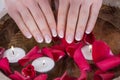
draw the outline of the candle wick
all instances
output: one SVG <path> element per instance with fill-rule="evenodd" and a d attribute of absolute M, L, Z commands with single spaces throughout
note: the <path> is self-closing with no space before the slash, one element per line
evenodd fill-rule
<path fill-rule="evenodd" d="M 45 65 L 44 61 L 43 64 L 44 65 Z"/>
<path fill-rule="evenodd" d="M 43 60 L 43 65 L 45 65 L 45 60 Z"/>
<path fill-rule="evenodd" d="M 13 55 L 14 55 L 14 51 L 12 50 Z"/>
<path fill-rule="evenodd" d="M 90 49 L 90 53 L 92 53 L 92 49 Z"/>
<path fill-rule="evenodd" d="M 89 45 L 90 53 L 92 53 L 92 47 L 93 46 Z"/>

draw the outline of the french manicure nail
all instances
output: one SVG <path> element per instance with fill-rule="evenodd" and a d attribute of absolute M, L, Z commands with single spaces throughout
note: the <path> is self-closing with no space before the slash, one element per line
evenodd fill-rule
<path fill-rule="evenodd" d="M 38 43 L 42 43 L 43 42 L 43 38 L 40 36 L 38 35 L 36 36 L 37 40 Z"/>
<path fill-rule="evenodd" d="M 83 37 L 79 34 L 81 33 L 77 33 L 75 37 L 75 40 L 80 41 L 82 38 Z"/>
<path fill-rule="evenodd" d="M 26 33 L 26 37 L 29 39 L 33 37 L 32 36 L 30 33 Z"/>
<path fill-rule="evenodd" d="M 45 35 L 45 41 L 46 43 L 50 43 L 51 41 L 51 39 L 49 35 Z"/>
<path fill-rule="evenodd" d="M 72 43 L 73 40 L 71 35 L 68 35 L 66 39 L 67 43 Z"/>
<path fill-rule="evenodd" d="M 89 31 L 84 32 L 87 34 L 88 34 L 92 33 Z"/>
<path fill-rule="evenodd" d="M 65 37 L 64 36 L 64 32 L 62 31 L 60 31 L 59 36 L 61 38 Z"/>
<path fill-rule="evenodd" d="M 57 33 L 55 29 L 52 29 L 52 33 L 53 37 L 56 37 L 57 35 Z"/>

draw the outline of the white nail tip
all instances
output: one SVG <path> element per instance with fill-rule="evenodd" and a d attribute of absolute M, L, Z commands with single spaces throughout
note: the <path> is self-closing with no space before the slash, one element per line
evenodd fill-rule
<path fill-rule="evenodd" d="M 38 40 L 39 43 L 42 43 L 43 41 L 43 39 Z"/>
<path fill-rule="evenodd" d="M 29 39 L 32 38 L 32 35 L 28 34 L 26 37 Z"/>
<path fill-rule="evenodd" d="M 72 41 L 73 41 L 71 36 L 67 36 L 67 41 L 66 39 L 67 43 L 72 43 Z"/>
<path fill-rule="evenodd" d="M 86 31 L 86 34 L 90 34 L 92 32 Z"/>
<path fill-rule="evenodd" d="M 50 43 L 51 42 L 51 38 L 47 35 L 46 34 L 45 39 L 46 43 Z"/>
<path fill-rule="evenodd" d="M 62 31 L 59 33 L 59 37 L 62 38 L 64 37 L 64 33 Z"/>
<path fill-rule="evenodd" d="M 80 41 L 81 40 L 81 36 L 77 34 L 75 37 L 75 40 Z"/>
<path fill-rule="evenodd" d="M 43 41 L 43 39 L 39 36 L 37 36 L 37 41 L 38 43 L 42 43 Z"/>
<path fill-rule="evenodd" d="M 80 41 L 82 39 L 78 38 L 74 38 L 77 40 L 75 41 Z"/>
<path fill-rule="evenodd" d="M 55 31 L 53 28 L 52 33 L 53 37 L 56 37 L 57 35 L 56 29 Z"/>

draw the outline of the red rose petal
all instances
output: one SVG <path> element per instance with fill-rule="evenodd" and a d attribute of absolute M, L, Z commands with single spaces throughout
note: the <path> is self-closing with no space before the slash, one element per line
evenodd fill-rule
<path fill-rule="evenodd" d="M 112 54 L 111 53 L 110 47 L 104 42 L 102 41 L 95 41 L 92 46 L 92 52 L 93 60 L 95 63 L 103 60 L 112 56 L 114 55 Z"/>
<path fill-rule="evenodd" d="M 117 57 L 113 55 L 111 51 L 109 46 L 104 42 L 100 41 L 95 41 L 93 44 L 92 52 L 93 60 L 98 67 L 103 71 L 105 72 L 106 71 L 116 67 L 119 65 L 120 65 L 120 57 Z"/>
<path fill-rule="evenodd" d="M 75 52 L 79 45 L 83 46 L 82 45 L 82 43 L 78 43 L 80 44 L 72 44 L 66 47 L 66 51 L 69 56 L 73 58 Z"/>
<path fill-rule="evenodd" d="M 65 54 L 63 51 L 55 49 L 49 48 L 43 48 L 42 50 L 43 54 L 51 58 L 55 61 L 57 61 L 66 55 Z"/>
<path fill-rule="evenodd" d="M 13 75 L 12 73 L 9 77 L 13 80 L 32 80 L 30 78 L 26 78 L 18 72 L 16 70 Z"/>
<path fill-rule="evenodd" d="M 114 68 L 120 65 L 120 57 L 113 56 L 115 57 L 111 57 L 104 60 L 96 63 L 96 64 L 102 71 L 106 71 Z"/>
<path fill-rule="evenodd" d="M 9 62 L 7 58 L 3 58 L 1 59 L 0 60 L 0 68 L 6 75 L 10 75 L 12 72 L 10 69 Z"/>
<path fill-rule="evenodd" d="M 89 71 L 90 71 L 90 66 L 87 61 L 84 57 L 81 50 L 82 45 L 80 45 L 77 49 L 74 54 L 74 58 L 73 56 L 75 62 L 78 66 L 80 69 L 80 70 Z"/>
<path fill-rule="evenodd" d="M 47 74 L 41 74 L 34 79 L 35 80 L 47 80 L 48 77 Z"/>
<path fill-rule="evenodd" d="M 42 54 L 39 47 L 37 46 L 36 46 L 28 52 L 27 55 L 17 62 L 22 66 L 24 66 L 31 61 L 37 58 L 42 56 Z"/>
<path fill-rule="evenodd" d="M 94 76 L 94 80 L 112 80 L 115 76 L 115 74 L 111 72 L 112 73 L 107 73 L 95 74 Z"/>
<path fill-rule="evenodd" d="M 3 54 L 5 50 L 4 48 L 0 48 L 0 60 L 3 56 Z"/>
<path fill-rule="evenodd" d="M 32 80 L 36 75 L 36 71 L 35 71 L 33 66 L 31 64 L 29 65 L 25 68 L 22 69 L 22 74 L 26 77 L 30 77 Z"/>
<path fill-rule="evenodd" d="M 61 44 L 63 48 L 65 48 L 69 45 L 65 39 L 64 37 L 62 40 L 61 38 Z"/>
<path fill-rule="evenodd" d="M 53 49 L 57 49 L 58 50 L 65 51 L 65 48 L 61 45 L 55 45 L 50 47 Z"/>
<path fill-rule="evenodd" d="M 88 44 L 93 44 L 94 40 L 95 42 L 95 38 L 93 34 L 94 33 L 89 33 L 91 34 L 85 34 L 83 38 L 83 41 Z"/>

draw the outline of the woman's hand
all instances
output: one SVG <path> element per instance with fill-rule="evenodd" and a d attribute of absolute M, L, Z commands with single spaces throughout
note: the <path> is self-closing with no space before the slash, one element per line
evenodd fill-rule
<path fill-rule="evenodd" d="M 75 37 L 75 40 L 80 41 L 82 38 L 85 31 L 88 34 L 93 30 L 98 14 L 102 4 L 102 0 L 59 0 L 58 16 L 57 23 L 57 31 L 60 38 L 63 38 L 65 34 L 66 41 L 69 43 L 71 43 L 74 39 Z"/>
<path fill-rule="evenodd" d="M 22 32 L 27 38 L 31 38 L 33 36 L 37 42 L 41 43 L 45 38 L 45 42 L 47 43 L 50 43 L 52 38 L 52 36 L 57 36 L 56 29 L 56 24 L 53 13 L 51 9 L 50 2 L 50 0 L 5 0 L 9 15 L 12 17 L 18 26 L 19 28 Z"/>

